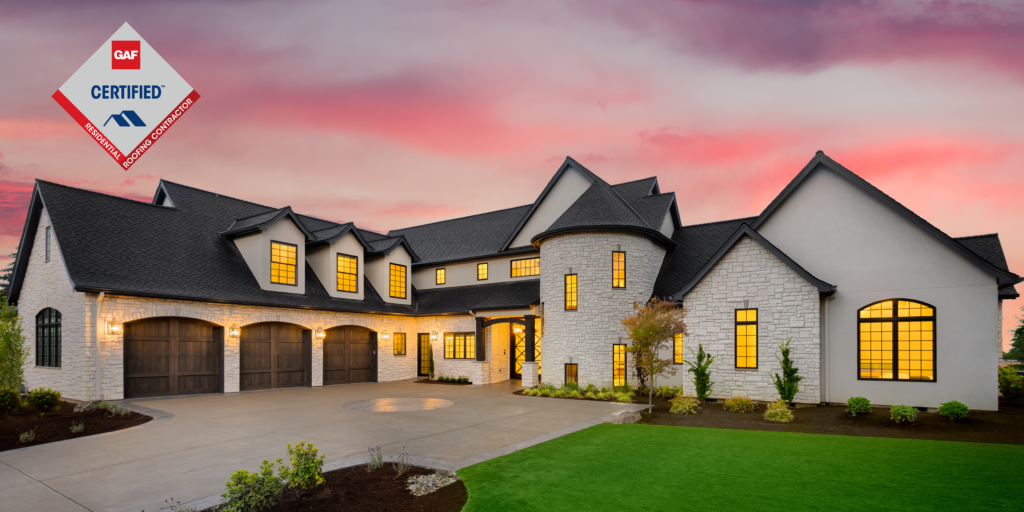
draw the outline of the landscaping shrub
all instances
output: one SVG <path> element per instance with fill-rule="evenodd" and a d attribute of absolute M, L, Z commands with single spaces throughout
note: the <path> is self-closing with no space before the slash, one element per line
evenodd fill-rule
<path fill-rule="evenodd" d="M 22 328 L 22 321 L 15 308 L 9 306 L 5 300 L 0 295 L 0 389 L 12 389 L 19 392 L 23 383 L 23 370 L 28 354 L 28 350 Z"/>
<path fill-rule="evenodd" d="M 464 376 L 460 376 L 457 381 L 459 383 L 467 384 L 470 382 L 468 377 Z"/>
<path fill-rule="evenodd" d="M 684 396 L 677 396 L 670 401 L 671 405 L 670 409 L 670 413 L 679 414 L 696 414 L 697 410 L 700 409 L 699 405 L 699 401 L 695 396 L 689 395 Z"/>
<path fill-rule="evenodd" d="M 658 397 L 667 399 L 671 399 L 678 395 L 682 392 L 681 387 L 674 387 L 665 385 L 657 388 L 656 393 Z"/>
<path fill-rule="evenodd" d="M 125 417 L 129 416 L 132 412 L 128 409 L 120 406 L 114 403 L 105 401 L 102 401 L 95 405 L 98 410 L 104 410 L 108 412 L 108 417 L 118 416 Z"/>
<path fill-rule="evenodd" d="M 7 414 L 16 408 L 18 408 L 21 404 L 20 394 L 16 390 L 10 389 L 0 389 L 0 416 Z"/>
<path fill-rule="evenodd" d="M 230 512 L 249 512 L 262 510 L 272 506 L 284 489 L 284 482 L 279 476 L 274 474 L 274 469 L 280 465 L 282 459 L 278 459 L 273 463 L 264 459 L 258 472 L 250 472 L 246 470 L 240 470 L 233 473 L 226 485 L 226 491 L 221 495 L 224 500 L 221 511 Z"/>
<path fill-rule="evenodd" d="M 545 384 L 542 384 L 537 388 L 538 392 L 538 396 L 547 396 L 552 397 L 557 396 L 558 388 L 555 388 L 555 386 L 549 383 Z"/>
<path fill-rule="evenodd" d="M 84 431 L 84 425 L 83 421 L 78 423 L 73 423 L 70 429 L 72 433 L 80 433 Z"/>
<path fill-rule="evenodd" d="M 917 417 L 917 411 L 914 407 L 902 405 L 893 405 L 890 410 L 892 420 L 901 425 L 906 424 L 911 424 L 915 422 Z"/>
<path fill-rule="evenodd" d="M 29 443 L 35 440 L 35 431 L 28 431 L 20 434 L 19 437 L 19 442 L 24 443 Z"/>
<path fill-rule="evenodd" d="M 848 407 L 845 411 L 854 417 L 858 414 L 865 414 L 870 412 L 870 401 L 863 397 L 852 397 L 847 400 Z"/>
<path fill-rule="evenodd" d="M 537 388 L 524 388 L 522 392 L 524 394 L 522 395 L 531 396 L 536 396 L 537 392 Z"/>
<path fill-rule="evenodd" d="M 61 393 L 57 391 L 47 388 L 37 388 L 29 392 L 28 397 L 29 404 L 35 409 L 40 412 L 40 416 L 44 416 L 46 412 L 59 408 L 61 401 Z"/>
<path fill-rule="evenodd" d="M 1004 398 L 1013 403 L 1024 404 L 1024 376 L 1018 375 L 1014 369 L 1006 367 L 999 369 L 998 379 L 1000 392 Z"/>
<path fill-rule="evenodd" d="M 727 400 L 723 403 L 723 408 L 728 411 L 740 413 L 751 412 L 756 408 L 755 402 L 749 398 L 744 396 L 737 397 L 734 397 Z"/>
<path fill-rule="evenodd" d="M 764 419 L 769 421 L 785 423 L 791 422 L 794 418 L 792 411 L 790 410 L 786 401 L 781 399 L 768 405 L 768 406 L 764 415 Z"/>
<path fill-rule="evenodd" d="M 959 420 L 964 418 L 969 414 L 969 409 L 966 405 L 954 400 L 952 401 L 941 404 L 938 410 L 939 414 L 953 420 Z"/>
<path fill-rule="evenodd" d="M 167 505 L 166 509 L 170 510 L 172 512 L 198 512 L 195 508 L 184 505 L 179 501 L 175 501 L 173 497 L 168 500 L 164 500 Z"/>
<path fill-rule="evenodd" d="M 781 359 L 777 353 L 776 357 L 780 362 L 782 370 L 782 375 L 777 374 L 772 374 L 772 379 L 781 399 L 791 404 L 799 390 L 798 383 L 804 378 L 798 375 L 798 369 L 794 366 L 790 357 L 790 344 L 792 336 L 784 344 L 780 344 L 779 348 L 782 355 Z"/>
<path fill-rule="evenodd" d="M 367 467 L 368 471 L 370 471 L 382 468 L 384 464 L 382 452 L 379 446 L 375 448 L 368 448 L 369 456 L 367 460 Z"/>
<path fill-rule="evenodd" d="M 710 377 L 710 367 L 714 362 L 714 358 L 705 352 L 701 344 L 698 344 L 698 351 L 695 355 L 696 360 L 693 362 L 683 360 L 689 367 L 688 371 L 694 374 L 693 381 L 697 398 L 701 401 L 706 401 L 713 389 L 713 383 Z M 689 351 L 693 354 L 692 347 Z"/>
<path fill-rule="evenodd" d="M 429 364 L 428 375 L 428 380 L 434 379 L 435 371 L 435 366 L 432 349 L 428 351 L 428 360 Z"/>
<path fill-rule="evenodd" d="M 291 467 L 283 467 L 280 472 L 281 476 L 292 489 L 296 491 L 296 495 L 301 495 L 301 491 L 310 489 L 324 482 L 322 475 L 322 467 L 324 463 L 325 455 L 318 456 L 318 449 L 311 443 L 307 444 L 305 441 L 301 441 L 293 448 L 290 442 L 287 446 Z"/>
<path fill-rule="evenodd" d="M 627 403 L 632 403 L 632 396 L 633 394 L 631 389 L 627 391 L 618 391 L 614 393 L 614 397 L 618 402 Z"/>
<path fill-rule="evenodd" d="M 396 472 L 396 476 L 392 479 L 394 480 L 400 477 L 410 469 L 412 465 L 409 459 L 409 455 L 405 451 L 403 446 L 403 452 L 399 459 L 392 465 Z"/>
<path fill-rule="evenodd" d="M 583 398 L 584 395 L 582 394 L 578 388 L 576 389 L 569 389 L 567 395 L 568 396 L 572 398 Z"/>

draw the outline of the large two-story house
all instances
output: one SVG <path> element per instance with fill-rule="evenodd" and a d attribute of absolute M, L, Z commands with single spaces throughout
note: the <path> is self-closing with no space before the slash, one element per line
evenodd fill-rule
<path fill-rule="evenodd" d="M 680 364 L 700 344 L 717 359 L 712 368 L 715 398 L 745 395 L 757 400 L 777 399 L 770 375 L 778 371 L 777 346 L 789 339 L 802 376 L 798 403 L 837 402 L 862 395 L 877 403 L 932 407 L 954 398 L 976 409 L 997 410 L 996 370 L 1000 352 L 1002 300 L 1015 299 L 1019 277 L 1008 270 L 997 235 L 952 238 L 819 151 L 759 216 L 684 227 L 675 195 L 661 191 L 656 177 L 613 185 L 568 157 L 532 204 L 380 233 L 304 215 L 288 207 L 266 206 L 162 180 L 149 204 L 42 181 L 35 184 L 9 297 L 23 316 L 31 354 L 25 373 L 28 387 L 49 386 L 77 399 L 115 399 L 403 380 L 428 374 L 432 358 L 436 374 L 468 377 L 476 386 L 517 378 L 527 387 L 539 382 L 630 386 L 633 378 L 622 319 L 654 296 L 677 301 L 687 309 L 687 331 L 665 355 Z M 691 386 L 683 365 L 676 375 L 659 383 Z"/>

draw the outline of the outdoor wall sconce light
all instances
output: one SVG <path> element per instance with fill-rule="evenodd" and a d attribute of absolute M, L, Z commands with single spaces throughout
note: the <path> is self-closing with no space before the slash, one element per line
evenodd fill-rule
<path fill-rule="evenodd" d="M 387 341 L 389 338 L 389 334 L 387 330 L 380 330 L 378 336 L 381 341 Z"/>
<path fill-rule="evenodd" d="M 228 330 L 228 334 L 229 338 L 239 338 L 240 336 L 240 328 L 236 325 L 232 325 Z"/>
<path fill-rule="evenodd" d="M 114 317 L 106 323 L 106 334 L 112 336 L 119 336 L 123 334 L 123 323 L 119 321 Z"/>
<path fill-rule="evenodd" d="M 430 342 L 434 342 L 438 341 L 438 331 L 436 330 L 432 330 L 430 334 Z"/>
<path fill-rule="evenodd" d="M 326 337 L 326 332 L 320 327 L 319 327 L 315 330 L 314 335 L 315 339 L 319 341 L 323 341 Z"/>
<path fill-rule="evenodd" d="M 516 334 L 522 334 L 523 332 L 523 328 L 519 326 L 517 326 L 513 329 Z"/>

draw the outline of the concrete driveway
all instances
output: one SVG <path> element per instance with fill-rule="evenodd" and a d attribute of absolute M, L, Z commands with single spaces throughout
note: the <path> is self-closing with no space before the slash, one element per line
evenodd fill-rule
<path fill-rule="evenodd" d="M 368 447 L 381 446 L 385 454 L 409 453 L 416 463 L 440 468 L 457 469 L 596 424 L 613 412 L 640 407 L 636 405 L 512 396 L 516 381 L 488 386 L 446 386 L 404 382 L 293 389 L 235 394 L 129 401 L 130 408 L 149 408 L 159 419 L 129 430 L 0 453 L 0 503 L 4 512 L 37 511 L 154 511 L 164 508 L 169 497 L 184 503 L 219 494 L 232 471 L 257 468 L 261 460 L 286 457 L 286 444 L 304 440 L 314 443 L 326 457 L 329 468 L 349 463 L 366 454 Z M 353 409 L 353 402 L 380 398 L 433 398 L 451 401 L 451 406 L 427 410 L 382 412 Z"/>

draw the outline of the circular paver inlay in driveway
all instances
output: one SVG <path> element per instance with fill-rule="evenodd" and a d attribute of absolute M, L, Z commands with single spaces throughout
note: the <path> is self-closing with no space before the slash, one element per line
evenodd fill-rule
<path fill-rule="evenodd" d="M 355 410 L 381 412 L 393 412 L 416 411 L 435 409 L 452 406 L 454 403 L 449 400 L 430 398 L 378 398 L 380 399 L 365 400 L 348 403 L 344 405 L 344 407 Z"/>

